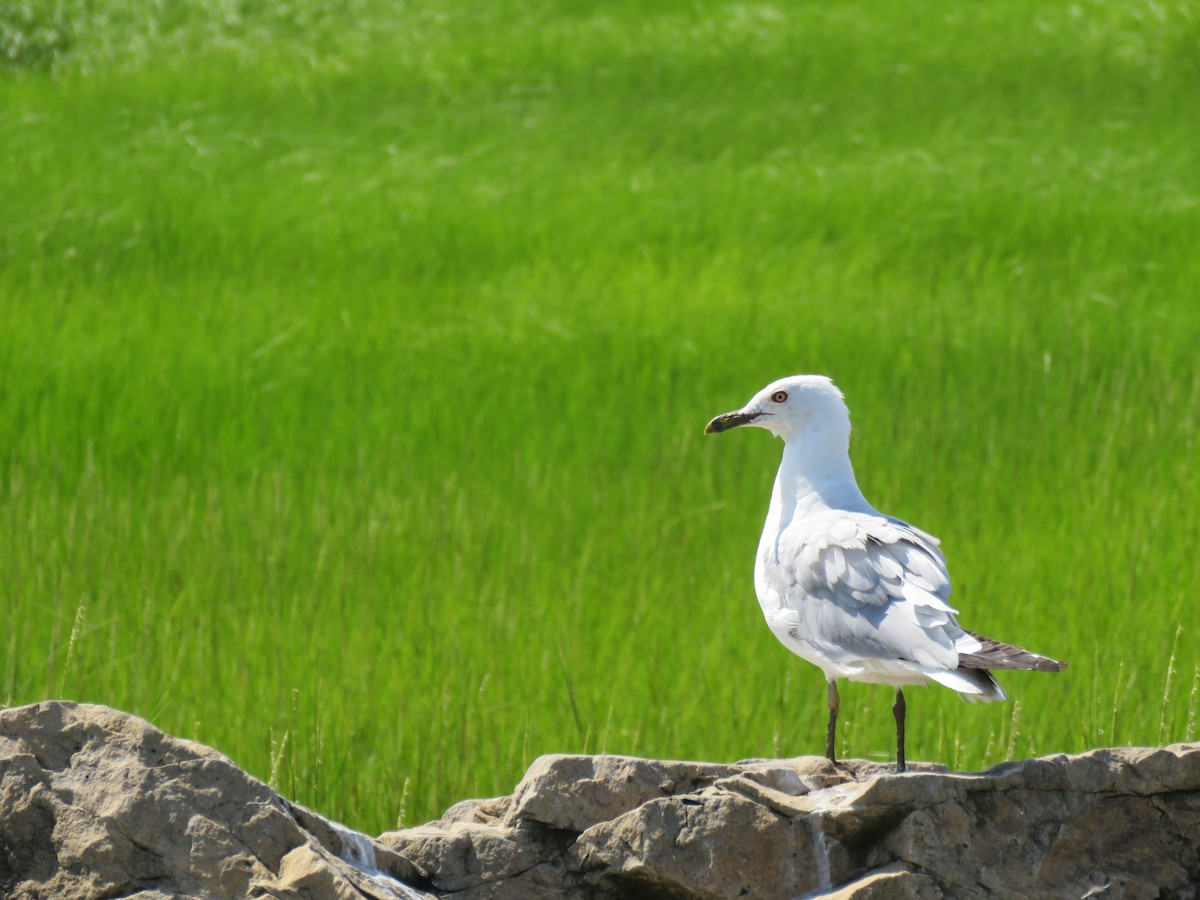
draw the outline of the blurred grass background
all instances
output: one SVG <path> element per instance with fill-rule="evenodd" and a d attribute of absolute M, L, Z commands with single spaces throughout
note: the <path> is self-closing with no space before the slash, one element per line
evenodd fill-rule
<path fill-rule="evenodd" d="M 972 769 L 1018 755 L 1193 738 L 1198 697 L 1194 586 L 1200 579 L 1197 451 L 1200 248 L 1200 28 L 1196 3 L 841 3 L 260 0 L 59 0 L 0 8 L 0 606 L 0 703 L 60 697 L 111 704 L 218 748 L 295 799 L 370 832 L 427 820 L 460 798 L 507 793 L 537 753 L 582 751 L 725 760 L 821 752 L 825 714 L 822 675 L 778 646 L 760 619 L 750 572 L 780 446 L 759 432 L 703 439 L 703 424 L 783 374 L 825 372 L 846 391 L 856 427 L 852 448 L 861 486 L 874 504 L 942 537 L 966 626 L 1072 662 L 1063 675 L 1007 674 L 1012 703 L 979 708 L 938 689 L 909 695 L 909 755 Z M 891 692 L 855 684 L 843 692 L 841 755 L 892 757 Z"/>

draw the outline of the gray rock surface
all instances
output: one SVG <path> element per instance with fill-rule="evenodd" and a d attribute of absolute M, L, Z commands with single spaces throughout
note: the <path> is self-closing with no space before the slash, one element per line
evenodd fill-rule
<path fill-rule="evenodd" d="M 909 898 L 1196 897 L 1200 874 L 1200 744 L 1182 744 L 1159 749 L 1102 749 L 1076 756 L 1059 755 L 1000 765 L 982 774 L 950 773 L 926 763 L 904 774 L 858 760 L 832 765 L 822 757 L 752 761 L 734 765 L 654 761 L 622 757 L 547 756 L 536 761 L 511 797 L 458 804 L 436 823 L 381 836 L 380 841 L 429 872 L 431 888 L 474 900 L 541 896 L 701 898 Z"/>
<path fill-rule="evenodd" d="M 0 897 L 22 900 L 68 900 L 198 898 L 272 897 L 289 900 L 365 900 L 408 900 L 430 896 L 406 886 L 427 881 L 420 869 L 390 850 L 287 801 L 210 748 L 168 736 L 142 719 L 104 707 L 56 701 L 0 711 Z"/>
<path fill-rule="evenodd" d="M 553 897 L 604 898 L 848 898 L 1196 897 L 1200 874 L 1200 744 L 1100 750 L 1007 763 L 980 774 L 953 773 L 918 763 L 905 775 L 861 760 L 832 765 L 820 756 L 729 764 L 659 761 L 613 756 L 549 756 L 536 760 L 510 797 L 459 802 L 437 822 L 368 839 L 289 802 L 209 748 L 169 737 L 138 718 L 101 707 L 55 702 L 0 711 L 0 896 L 20 900 L 85 900 L 265 897 L 318 900 L 460 897 L 466 900 Z"/>

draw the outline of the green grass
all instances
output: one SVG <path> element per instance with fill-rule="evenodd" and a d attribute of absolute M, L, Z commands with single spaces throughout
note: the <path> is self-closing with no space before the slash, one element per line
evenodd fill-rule
<path fill-rule="evenodd" d="M 1193 737 L 1196 713 L 1200 375 L 1200 162 L 1195 129 L 1200 72 L 1200 13 L 1194 3 L 757 3 L 347 2 L 125 4 L 115 0 L 66 0 L 0 10 L 0 599 L 8 632 L 0 641 L 0 703 L 61 697 L 112 704 L 220 749 L 294 798 L 368 831 L 424 821 L 462 797 L 507 793 L 536 754 L 576 750 L 715 759 L 821 752 L 825 714 L 822 676 L 771 638 L 752 594 L 751 563 L 780 447 L 759 432 L 704 439 L 703 424 L 782 374 L 826 372 L 847 392 L 856 428 L 851 451 L 869 499 L 943 538 L 966 626 L 1071 661 L 1063 675 L 1006 674 L 1014 703 L 981 708 L 940 689 L 909 693 L 909 755 L 973 769 L 1013 756 Z M 856 684 L 843 690 L 842 754 L 891 758 L 890 691 Z"/>

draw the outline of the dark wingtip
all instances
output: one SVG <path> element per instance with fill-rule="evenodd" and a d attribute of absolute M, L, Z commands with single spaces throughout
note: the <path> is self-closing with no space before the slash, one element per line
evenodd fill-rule
<path fill-rule="evenodd" d="M 1036 657 L 1035 663 L 1028 668 L 1035 671 L 1058 672 L 1068 667 L 1067 663 L 1045 657 Z"/>
<path fill-rule="evenodd" d="M 1066 662 L 1053 659 L 1016 646 L 996 641 L 968 630 L 968 634 L 980 641 L 983 646 L 977 653 L 959 655 L 960 665 L 971 668 L 1003 669 L 1057 672 L 1069 667 Z"/>

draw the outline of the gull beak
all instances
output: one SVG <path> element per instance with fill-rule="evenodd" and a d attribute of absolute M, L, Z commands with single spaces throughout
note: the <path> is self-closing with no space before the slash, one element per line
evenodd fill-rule
<path fill-rule="evenodd" d="M 733 428 L 749 424 L 761 417 L 762 413 L 748 413 L 740 410 L 717 416 L 708 423 L 704 430 L 704 434 L 713 434 L 723 432 Z"/>

